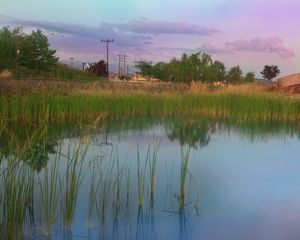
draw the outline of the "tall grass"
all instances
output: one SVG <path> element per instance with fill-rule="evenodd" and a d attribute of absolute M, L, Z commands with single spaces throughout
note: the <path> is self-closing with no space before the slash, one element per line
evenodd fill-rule
<path fill-rule="evenodd" d="M 149 159 L 150 159 L 150 147 L 148 148 L 145 161 L 144 166 L 142 165 L 141 160 L 139 146 L 137 143 L 137 178 L 138 202 L 139 208 L 143 209 L 142 208 L 144 203 L 144 195 L 146 179 L 146 171 Z"/>
<path fill-rule="evenodd" d="M 277 96 L 273 94 L 262 93 L 254 95 L 239 93 L 218 93 L 209 94 L 201 93 L 171 94 L 163 94 L 159 95 L 142 93 L 126 94 L 98 94 L 94 93 L 88 94 L 73 94 L 65 95 L 53 93 L 33 93 L 29 95 L 15 95 L 11 97 L 4 96 L 0 97 L 0 120 L 4 121 L 8 119 L 14 121 L 41 122 L 45 121 L 51 123 L 76 121 L 81 122 L 88 120 L 95 120 L 104 113 L 116 116 L 151 115 L 152 114 L 160 115 L 181 114 L 185 115 L 198 114 L 211 117 L 216 117 L 231 118 L 239 120 L 264 120 L 287 121 L 296 121 L 300 119 L 300 100 L 290 99 Z"/>
<path fill-rule="evenodd" d="M 32 201 L 32 196 L 34 184 L 34 176 L 32 171 L 25 165 L 15 162 L 11 165 L 8 161 L 7 164 L 10 164 L 3 173 L 1 177 L 1 207 L 2 205 L 0 221 L 2 230 L 1 233 L 3 239 L 21 239 L 23 232 L 23 224 L 26 216 L 26 212 L 30 206 L 30 204 Z M 14 161 L 13 158 L 9 160 Z"/>
<path fill-rule="evenodd" d="M 185 152 L 182 148 L 181 151 L 181 161 L 180 174 L 179 189 L 178 202 L 179 212 L 181 212 L 185 207 L 186 202 L 185 198 L 186 194 L 186 182 L 187 178 L 188 168 L 190 157 L 190 148 L 188 148 Z"/>
<path fill-rule="evenodd" d="M 151 159 L 149 162 L 149 167 L 150 185 L 150 209 L 153 209 L 154 207 L 154 201 L 155 183 L 156 169 L 157 163 L 158 151 L 160 146 L 160 142 L 155 146 L 153 147 Z"/>
<path fill-rule="evenodd" d="M 56 153 L 55 158 L 51 166 L 45 166 L 43 177 L 39 178 L 40 193 L 41 197 L 41 202 L 46 230 L 47 235 L 51 234 L 52 227 L 56 221 L 59 214 L 58 212 L 59 202 L 60 191 L 59 178 L 59 164 L 60 156 L 59 152 L 61 151 L 61 144 L 58 153 Z"/>
<path fill-rule="evenodd" d="M 84 177 L 85 171 L 84 161 L 88 149 L 87 145 L 82 149 L 80 145 L 74 147 L 73 151 L 68 150 L 68 155 L 65 156 L 67 161 L 67 165 L 65 175 L 63 178 L 60 178 L 60 187 L 62 192 L 61 197 L 61 204 L 62 216 L 63 224 L 65 229 L 71 229 L 74 217 L 78 196 L 81 185 Z"/>

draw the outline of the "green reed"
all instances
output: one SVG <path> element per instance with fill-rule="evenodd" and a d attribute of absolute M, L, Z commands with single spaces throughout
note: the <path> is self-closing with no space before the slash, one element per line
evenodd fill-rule
<path fill-rule="evenodd" d="M 3 121 L 8 118 L 14 121 L 41 122 L 41 121 L 52 122 L 58 122 L 83 121 L 89 119 L 93 121 L 98 118 L 101 114 L 106 113 L 112 115 L 125 115 L 129 116 L 136 115 L 163 114 L 202 114 L 203 116 L 233 118 L 239 120 L 265 120 L 288 121 L 296 121 L 300 119 L 300 101 L 286 98 L 269 93 L 252 95 L 244 93 L 236 94 L 238 93 L 196 93 L 174 94 L 166 93 L 158 95 L 149 93 L 115 94 L 79 94 L 71 93 L 67 95 L 60 94 L 53 92 L 47 93 L 33 93 L 25 95 L 2 96 L 0 99 L 0 119 Z"/>
<path fill-rule="evenodd" d="M 142 207 L 144 203 L 144 195 L 146 180 L 146 173 L 148 162 L 150 159 L 150 145 L 148 148 L 145 161 L 144 166 L 142 165 L 141 160 L 139 146 L 137 143 L 137 180 L 138 202 L 139 208 L 143 208 Z"/>
<path fill-rule="evenodd" d="M 1 177 L 1 210 L 0 209 L 1 214 L 0 218 L 1 228 L 1 235 L 0 235 L 2 239 L 22 239 L 23 224 L 26 216 L 26 212 L 28 208 L 34 206 L 31 206 L 33 195 L 32 196 L 34 185 L 34 177 L 33 173 L 29 167 L 23 164 L 20 164 L 13 159 L 9 159 L 6 164 L 7 164 L 6 168 Z"/>
<path fill-rule="evenodd" d="M 60 144 L 58 151 L 55 155 L 55 158 L 51 166 L 47 164 L 44 170 L 43 177 L 39 177 L 39 181 L 41 201 L 42 210 L 43 212 L 44 222 L 46 229 L 46 233 L 47 235 L 51 234 L 52 227 L 56 221 L 58 215 L 59 199 L 60 194 L 59 175 L 59 165 L 61 148 L 62 144 Z"/>
<path fill-rule="evenodd" d="M 153 208 L 154 206 L 154 199 L 155 185 L 156 167 L 157 163 L 157 159 L 158 151 L 160 146 L 160 142 L 155 146 L 153 147 L 151 159 L 149 162 L 149 167 L 150 185 L 150 208 Z"/>
<path fill-rule="evenodd" d="M 80 188 L 84 177 L 85 171 L 85 167 L 84 163 L 86 154 L 88 149 L 87 145 L 82 149 L 81 145 L 76 145 L 72 151 L 68 150 L 68 154 L 65 157 L 67 161 L 67 165 L 65 175 L 60 179 L 61 199 L 61 207 L 63 224 L 65 229 L 71 229 L 74 217 L 76 206 Z"/>
<path fill-rule="evenodd" d="M 184 208 L 186 203 L 185 199 L 186 193 L 186 183 L 188 171 L 188 167 L 190 158 L 190 148 L 188 148 L 185 152 L 182 148 L 181 151 L 181 163 L 180 172 L 179 191 L 178 202 L 179 210 L 185 209 Z"/>

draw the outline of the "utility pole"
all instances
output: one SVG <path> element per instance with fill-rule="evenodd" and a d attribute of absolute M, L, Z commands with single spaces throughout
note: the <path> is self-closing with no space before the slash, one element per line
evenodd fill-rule
<path fill-rule="evenodd" d="M 123 55 L 124 61 L 124 79 L 126 76 L 126 59 L 127 55 Z"/>
<path fill-rule="evenodd" d="M 122 55 L 118 55 L 119 59 L 119 63 L 118 76 L 120 80 L 121 77 L 121 59 Z"/>
<path fill-rule="evenodd" d="M 72 57 L 70 58 L 71 64 L 71 68 L 73 68 L 73 62 L 74 58 Z"/>
<path fill-rule="evenodd" d="M 109 80 L 109 43 L 110 43 L 114 42 L 114 39 L 109 39 L 105 40 L 101 40 L 101 42 L 106 43 L 107 53 L 106 51 L 107 57 L 107 64 L 106 62 L 107 68 L 107 80 Z"/>

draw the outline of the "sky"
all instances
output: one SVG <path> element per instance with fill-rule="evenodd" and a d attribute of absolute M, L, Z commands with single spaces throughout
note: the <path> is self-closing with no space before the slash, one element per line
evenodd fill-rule
<path fill-rule="evenodd" d="M 200 51 L 210 54 L 216 60 L 223 61 L 228 69 L 239 64 L 244 72 L 254 71 L 258 77 L 265 64 L 271 64 L 278 65 L 282 76 L 300 71 L 300 34 L 299 30 L 300 14 L 300 0 L 294 0 L 162 0 L 143 1 L 139 0 L 87 0 L 83 1 L 65 0 L 0 0 L 0 26 L 24 26 L 24 33 L 39 28 L 48 36 L 52 48 L 57 50 L 57 54 L 61 60 L 67 60 L 72 57 L 78 62 L 91 62 L 106 58 L 106 49 L 101 39 L 112 39 L 116 41 L 110 45 L 110 55 L 111 63 L 116 65 L 118 61 L 117 54 L 126 54 L 129 63 L 133 65 L 135 61 L 145 60 L 154 62 L 163 61 L 168 61 L 174 57 L 178 58 L 184 53 L 190 54 Z"/>

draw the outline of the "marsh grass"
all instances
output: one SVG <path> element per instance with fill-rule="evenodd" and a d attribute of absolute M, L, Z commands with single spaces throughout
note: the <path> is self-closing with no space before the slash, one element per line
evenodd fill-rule
<path fill-rule="evenodd" d="M 80 188 L 85 174 L 86 166 L 84 165 L 85 159 L 86 154 L 88 149 L 88 145 L 84 145 L 82 149 L 81 145 L 77 145 L 71 150 L 69 147 L 68 153 L 65 157 L 67 161 L 67 165 L 65 175 L 59 179 L 61 192 L 61 208 L 63 225 L 65 229 L 71 229 L 74 217 L 78 197 Z"/>
<path fill-rule="evenodd" d="M 119 219 L 121 210 L 121 191 L 123 176 L 123 169 L 120 169 L 119 156 L 118 151 L 117 150 L 116 162 L 117 173 L 116 171 L 115 187 L 114 188 L 115 190 L 113 202 L 113 213 L 114 223 L 117 224 L 118 224 Z"/>
<path fill-rule="evenodd" d="M 121 194 L 122 174 L 123 170 L 119 167 L 119 157 L 116 151 L 112 148 L 108 156 L 98 156 L 91 164 L 90 170 L 92 175 L 91 186 L 89 192 L 90 199 L 89 202 L 89 226 L 91 226 L 91 222 L 93 215 L 94 210 L 96 211 L 96 215 L 101 227 L 105 226 L 108 216 L 108 211 L 112 208 L 113 213 L 112 216 L 114 221 L 118 221 L 121 209 Z"/>
<path fill-rule="evenodd" d="M 45 225 L 46 235 L 50 235 L 53 225 L 54 225 L 59 214 L 58 212 L 59 208 L 60 185 L 59 184 L 59 165 L 61 148 L 61 144 L 60 147 L 55 155 L 55 159 L 50 167 L 48 163 L 46 167 L 45 166 L 43 177 L 39 177 L 39 185 L 40 189 L 41 203 Z"/>
<path fill-rule="evenodd" d="M 89 120 L 93 122 L 103 114 L 114 116 L 123 116 L 158 115 L 174 115 L 178 114 L 185 115 L 201 115 L 209 117 L 228 118 L 239 120 L 259 120 L 290 121 L 296 121 L 300 119 L 300 101 L 294 99 L 290 99 L 270 93 L 256 93 L 254 96 L 247 92 L 221 92 L 214 93 L 196 92 L 191 92 L 183 94 L 173 94 L 169 93 L 157 94 L 144 93 L 122 94 L 102 94 L 98 93 L 82 94 L 78 94 L 72 93 L 65 95 L 54 93 L 35 93 L 28 95 L 15 95 L 10 98 L 4 96 L 0 97 L 0 120 L 4 121 L 8 119 L 15 121 L 56 123 L 61 122 L 83 122 Z"/>
<path fill-rule="evenodd" d="M 180 173 L 179 190 L 178 201 L 178 205 L 179 211 L 180 211 L 185 208 L 186 200 L 186 183 L 188 171 L 188 167 L 190 159 L 190 149 L 189 147 L 186 151 L 181 148 L 181 162 Z"/>
<path fill-rule="evenodd" d="M 1 177 L 1 207 L 2 205 L 1 213 L 2 211 L 0 222 L 1 220 L 1 224 L 2 232 L 1 230 L 2 239 L 20 239 L 22 235 L 23 225 L 26 215 L 28 208 L 31 207 L 32 200 L 32 196 L 34 184 L 34 177 L 33 173 L 30 168 L 23 164 L 19 164 L 15 161 L 13 164 L 9 164 L 5 171 Z M 9 160 L 14 161 L 14 158 Z"/>
<path fill-rule="evenodd" d="M 144 195 L 146 180 L 146 173 L 148 162 L 150 159 L 150 147 L 148 147 L 145 160 L 144 165 L 141 163 L 141 159 L 140 154 L 139 144 L 137 142 L 137 182 L 138 200 L 139 210 L 140 208 L 142 209 L 144 202 Z"/>
<path fill-rule="evenodd" d="M 150 185 L 150 209 L 153 209 L 154 207 L 155 184 L 156 170 L 157 163 L 158 151 L 160 146 L 160 142 L 155 146 L 153 147 L 152 152 L 152 156 L 150 156 L 151 160 L 149 162 L 149 167 Z"/>

